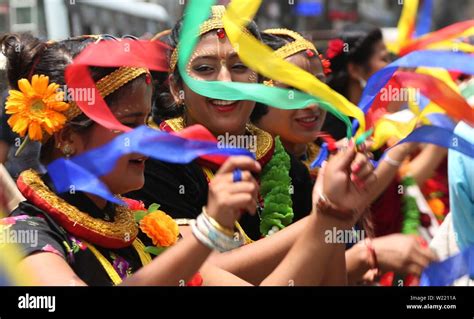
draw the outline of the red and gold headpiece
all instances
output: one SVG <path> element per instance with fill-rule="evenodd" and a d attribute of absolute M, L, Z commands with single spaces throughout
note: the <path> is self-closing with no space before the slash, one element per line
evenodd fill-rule
<path fill-rule="evenodd" d="M 316 48 L 313 43 L 304 38 L 303 36 L 296 32 L 288 29 L 282 28 L 276 28 L 274 29 L 268 29 L 262 32 L 269 34 L 276 35 L 284 35 L 290 37 L 295 40 L 293 41 L 276 50 L 275 50 L 274 54 L 280 58 L 285 59 L 293 55 L 304 51 L 309 58 L 311 58 L 318 54 L 323 66 L 323 70 L 325 74 L 331 73 L 330 66 L 330 62 L 321 55 Z"/>
<path fill-rule="evenodd" d="M 224 15 L 226 10 L 225 6 L 219 5 L 215 5 L 217 6 L 212 6 L 211 13 L 211 17 L 200 25 L 199 37 L 200 36 L 210 31 L 214 30 L 218 30 L 217 34 L 219 38 L 225 37 L 224 24 L 222 19 Z M 172 53 L 170 59 L 170 73 L 174 72 L 177 64 L 178 58 L 178 47 Z"/>
<path fill-rule="evenodd" d="M 23 78 L 18 81 L 18 90 L 11 89 L 5 105 L 6 113 L 11 115 L 8 122 L 14 132 L 30 140 L 44 142 L 51 136 L 63 128 L 65 124 L 82 113 L 81 109 L 78 107 L 74 101 L 66 101 L 65 96 L 65 92 L 60 89 L 60 85 L 49 81 L 49 76 L 38 74 L 30 74 L 31 80 Z M 150 74 L 149 70 L 145 68 L 127 67 L 121 67 L 99 80 L 96 84 L 97 89 L 99 93 L 104 98 L 114 92 L 127 83 L 143 74 Z M 89 37 L 95 37 L 100 41 L 100 36 L 86 36 Z M 51 45 L 54 43 L 50 41 L 46 45 Z"/>

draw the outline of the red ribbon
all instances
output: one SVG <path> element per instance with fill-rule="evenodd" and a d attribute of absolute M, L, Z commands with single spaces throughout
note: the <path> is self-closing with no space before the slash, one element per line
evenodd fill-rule
<path fill-rule="evenodd" d="M 120 123 L 115 117 L 99 93 L 90 74 L 88 66 L 107 67 L 119 67 L 123 66 L 136 67 L 142 67 L 157 71 L 168 72 L 168 64 L 166 53 L 168 46 L 161 42 L 157 41 L 148 41 L 127 39 L 123 39 L 119 41 L 101 41 L 95 44 L 91 44 L 83 50 L 65 70 L 65 79 L 69 89 L 93 89 L 96 98 L 94 105 L 89 105 L 90 101 L 75 101 L 79 108 L 91 119 L 108 129 L 117 130 L 126 132 L 132 129 Z"/>

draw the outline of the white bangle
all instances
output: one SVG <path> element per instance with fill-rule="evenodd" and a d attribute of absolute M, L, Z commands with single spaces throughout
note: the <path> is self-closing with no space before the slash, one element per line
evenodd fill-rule
<path fill-rule="evenodd" d="M 390 164 L 391 165 L 395 167 L 400 167 L 401 163 L 401 162 L 394 160 L 387 154 L 389 153 L 386 153 L 383 158 L 383 160 Z"/>
<path fill-rule="evenodd" d="M 196 239 L 204 245 L 212 250 L 216 249 L 216 248 L 213 244 L 198 228 L 195 220 L 192 220 L 190 224 L 191 224 L 192 232 Z"/>
<path fill-rule="evenodd" d="M 241 246 L 244 244 L 243 240 L 241 236 L 236 237 L 227 235 L 218 229 L 213 225 L 205 214 L 200 214 L 192 224 L 192 231 L 195 237 L 202 243 L 209 248 L 223 252 L 231 250 Z"/>

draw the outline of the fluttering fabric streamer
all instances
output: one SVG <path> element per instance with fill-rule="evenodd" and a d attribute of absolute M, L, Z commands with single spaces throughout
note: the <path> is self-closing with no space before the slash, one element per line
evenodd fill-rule
<path fill-rule="evenodd" d="M 117 204 L 125 204 L 111 193 L 107 187 L 98 178 L 108 173 L 114 168 L 117 161 L 122 157 L 128 154 L 137 153 L 166 162 L 184 164 L 204 155 L 221 155 L 225 156 L 240 155 L 253 157 L 252 153 L 244 149 L 218 147 L 218 143 L 186 139 L 181 137 L 144 126 L 141 126 L 133 130 L 118 136 L 110 142 L 98 148 L 68 159 L 61 158 L 48 165 L 48 170 L 57 192 L 69 192 L 73 187 L 75 191 L 82 191 L 94 194 Z M 199 125 L 196 129 L 207 130 Z M 195 131 L 196 127 L 190 127 L 184 130 L 192 129 Z"/>
<path fill-rule="evenodd" d="M 448 286 L 453 284 L 455 280 L 456 280 L 468 274 L 471 279 L 474 279 L 474 246 L 471 246 L 458 254 L 450 257 L 443 261 L 431 263 L 423 272 L 420 281 L 420 286 Z"/>
<path fill-rule="evenodd" d="M 430 48 L 432 46 L 440 48 L 449 49 L 457 48 L 460 51 L 472 52 L 473 46 L 457 46 L 453 40 L 464 37 L 468 37 L 474 34 L 474 20 L 468 20 L 450 25 L 444 28 L 415 39 L 400 49 L 399 56 L 403 56 L 411 52 Z M 438 43 L 443 43 L 443 46 L 437 45 Z"/>
<path fill-rule="evenodd" d="M 464 117 L 469 118 L 472 113 L 467 102 L 460 94 L 460 90 L 447 70 L 438 68 L 434 68 L 418 67 L 415 73 L 406 73 L 397 72 L 381 90 L 368 110 L 366 116 L 367 127 L 376 126 L 373 137 L 374 143 L 372 147 L 376 149 L 385 144 L 386 140 L 392 136 L 403 138 L 419 123 L 426 125 L 434 125 L 453 129 L 454 123 L 446 114 L 457 120 L 462 120 Z M 406 97 L 404 92 L 408 92 L 409 97 L 407 102 L 409 107 L 417 117 L 413 121 L 407 122 L 400 121 L 398 122 L 391 121 L 385 117 L 390 114 L 387 109 L 388 104 L 392 101 L 403 101 Z M 440 96 L 441 92 L 446 94 Z M 431 118 L 434 122 L 430 121 Z"/>
<path fill-rule="evenodd" d="M 167 46 L 159 41 L 146 41 L 127 39 L 122 39 L 119 41 L 101 41 L 95 44 L 91 44 L 83 50 L 65 70 L 65 77 L 68 88 L 75 90 L 92 89 L 95 97 L 95 103 L 80 99 L 75 101 L 79 108 L 90 118 L 99 124 L 109 129 L 117 130 L 126 132 L 131 129 L 123 125 L 116 119 L 102 97 L 98 92 L 89 70 L 89 66 L 106 67 L 118 67 L 122 66 L 139 67 L 144 67 L 152 70 L 164 72 L 168 72 L 168 64 L 166 54 Z"/>
<path fill-rule="evenodd" d="M 32 279 L 29 274 L 18 270 L 18 263 L 23 259 L 22 253 L 15 243 L 9 242 L 7 238 L 8 234 L 8 229 L 14 221 L 12 217 L 5 217 L 2 211 L 0 209 L 0 239 L 2 239 L 0 246 L 0 286 L 32 285 Z"/>
<path fill-rule="evenodd" d="M 422 5 L 417 18 L 415 33 L 414 37 L 417 38 L 426 34 L 430 32 L 431 30 L 432 19 L 433 7 L 433 0 L 423 0 Z"/>
<path fill-rule="evenodd" d="M 474 157 L 474 145 L 465 139 L 460 136 L 456 134 L 451 130 L 444 128 L 433 126 L 422 126 L 417 128 L 412 132 L 405 138 L 397 143 L 396 145 L 409 142 L 413 142 L 433 144 L 449 149 L 459 152 L 472 158 Z"/>
<path fill-rule="evenodd" d="M 199 39 L 198 37 L 199 25 L 208 17 L 211 5 L 216 1 L 212 0 L 203 0 L 201 1 L 192 1 L 188 2 L 185 13 L 180 39 L 178 61 L 178 68 L 183 79 L 186 84 L 190 89 L 199 94 L 210 98 L 226 100 L 251 100 L 282 109 L 298 109 L 316 104 L 329 111 L 344 122 L 348 126 L 347 135 L 351 136 L 351 125 L 348 117 L 341 113 L 332 102 L 334 99 L 328 101 L 296 90 L 291 90 L 274 87 L 269 87 L 262 84 L 231 82 L 209 81 L 202 81 L 194 79 L 187 74 L 186 70 L 186 66 L 192 53 Z M 363 119 L 360 115 L 356 117 Z"/>
<path fill-rule="evenodd" d="M 291 63 L 273 54 L 273 50 L 251 35 L 242 31 L 245 24 L 253 18 L 261 3 L 261 0 L 234 0 L 230 2 L 223 18 L 224 26 L 228 37 L 233 46 L 238 49 L 238 53 L 243 62 L 252 69 L 257 71 L 261 74 L 272 79 L 286 84 L 301 90 L 323 100 L 328 102 L 344 114 L 355 118 L 359 120 L 363 120 L 363 113 L 353 104 L 344 97 L 319 80 L 313 75 Z M 363 132 L 364 128 L 362 125 L 361 129 Z"/>
<path fill-rule="evenodd" d="M 402 10 L 397 26 L 397 32 L 398 34 L 396 43 L 390 43 L 387 45 L 388 49 L 396 54 L 398 54 L 401 48 L 405 46 L 412 39 L 414 34 L 417 12 L 419 4 L 419 0 L 404 0 Z"/>
<path fill-rule="evenodd" d="M 381 116 L 387 114 L 387 106 L 393 98 L 379 98 L 368 111 L 367 118 L 367 123 L 375 126 L 374 142 L 373 149 L 381 147 L 391 135 L 399 137 L 405 137 L 415 126 L 422 118 L 434 113 L 439 113 L 443 112 L 455 120 L 459 121 L 462 120 L 474 126 L 474 113 L 467 102 L 464 97 L 452 89 L 442 81 L 429 75 L 410 72 L 403 72 L 399 71 L 392 76 L 393 81 L 390 85 L 393 90 L 386 90 L 400 92 L 402 87 L 407 88 L 416 88 L 420 94 L 429 98 L 432 103 L 423 108 L 412 121 L 406 123 L 387 120 Z M 390 130 L 386 129 L 387 121 L 389 126 Z M 384 124 L 383 128 L 379 127 Z"/>
<path fill-rule="evenodd" d="M 423 50 L 410 53 L 410 54 L 396 60 L 382 69 L 378 71 L 370 77 L 364 90 L 359 105 L 363 112 L 366 113 L 374 101 L 377 96 L 398 69 L 399 68 L 415 68 L 423 66 L 424 67 L 441 68 L 449 70 L 458 71 L 468 74 L 474 74 L 474 65 L 472 62 L 473 57 L 471 55 L 460 52 Z"/>
<path fill-rule="evenodd" d="M 462 120 L 474 126 L 474 113 L 464 98 L 460 94 L 453 90 L 442 81 L 434 77 L 424 74 L 409 72 L 400 72 L 395 73 L 393 78 L 403 84 L 403 86 L 417 88 L 423 95 L 427 97 L 437 105 L 445 110 L 447 115 L 458 121 Z"/>

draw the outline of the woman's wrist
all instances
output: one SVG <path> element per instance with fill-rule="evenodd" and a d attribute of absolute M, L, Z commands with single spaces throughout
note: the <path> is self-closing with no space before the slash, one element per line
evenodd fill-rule
<path fill-rule="evenodd" d="M 205 208 L 203 206 L 203 212 L 191 224 L 193 235 L 204 245 L 211 249 L 223 252 L 234 249 L 243 245 L 243 236 L 240 234 L 236 235 L 234 232 L 230 233 L 232 231 L 220 225 L 205 212 Z"/>
<path fill-rule="evenodd" d="M 327 223 L 333 224 L 338 226 L 342 229 L 350 229 L 354 226 L 355 222 L 354 214 L 355 216 L 358 213 L 354 210 L 348 210 L 344 211 L 339 209 L 323 195 L 320 195 L 314 206 L 313 210 L 318 216 L 322 220 Z"/>

